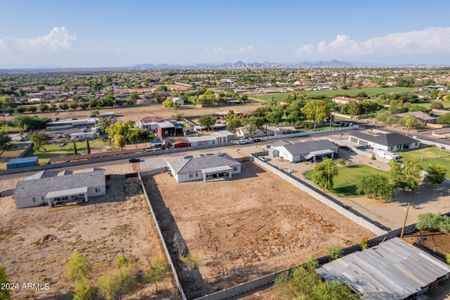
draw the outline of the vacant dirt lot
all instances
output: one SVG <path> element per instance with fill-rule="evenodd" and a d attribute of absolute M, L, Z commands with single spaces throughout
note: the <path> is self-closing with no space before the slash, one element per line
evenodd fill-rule
<path fill-rule="evenodd" d="M 371 236 L 371 233 L 360 227 L 278 177 L 257 167 L 253 163 L 247 162 L 242 165 L 242 174 L 231 180 L 223 180 L 204 182 L 178 183 L 168 174 L 160 174 L 146 179 L 147 189 L 165 234 L 165 239 L 170 242 L 175 259 L 181 253 L 188 251 L 199 257 L 199 269 L 181 276 L 190 296 L 195 296 L 223 288 L 258 277 L 262 275 L 307 261 L 309 257 L 325 254 L 327 247 L 349 245 Z"/>
<path fill-rule="evenodd" d="M 261 105 L 260 103 L 250 103 L 242 105 L 232 105 L 212 107 L 198 108 L 188 106 L 177 109 L 170 109 L 162 107 L 160 104 L 152 104 L 145 106 L 117 108 L 111 108 L 99 109 L 102 111 L 114 112 L 122 116 L 117 119 L 121 121 L 137 121 L 146 116 L 152 116 L 164 118 L 170 118 L 179 113 L 187 117 L 194 117 L 214 114 L 219 111 L 223 111 L 232 110 L 236 112 L 245 113 L 252 111 Z M 66 112 L 38 113 L 37 116 L 52 118 L 86 118 L 90 116 L 90 111 L 68 111 Z"/>
<path fill-rule="evenodd" d="M 13 293 L 14 298 L 23 299 L 47 297 L 66 298 L 70 291 L 70 285 L 64 277 L 64 266 L 72 250 L 76 249 L 93 264 L 92 283 L 102 273 L 113 266 L 117 255 L 121 254 L 133 260 L 140 270 L 145 270 L 154 256 L 164 257 L 139 184 L 136 178 L 117 181 L 108 181 L 107 196 L 87 205 L 60 207 L 50 210 L 44 207 L 16 210 L 12 198 L 0 198 L 0 204 L 3 208 L 0 217 L 0 264 L 6 268 L 12 283 L 50 283 L 50 291 L 37 291 L 18 290 Z M 177 298 L 169 276 L 167 277 L 162 285 L 162 292 L 155 294 L 154 287 L 149 285 L 137 291 L 133 298 Z"/>

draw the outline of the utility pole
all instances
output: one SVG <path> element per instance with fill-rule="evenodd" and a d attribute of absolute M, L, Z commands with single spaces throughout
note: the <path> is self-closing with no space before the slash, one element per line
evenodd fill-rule
<path fill-rule="evenodd" d="M 404 231 L 406 224 L 409 211 L 410 203 L 407 204 L 406 212 L 402 228 L 400 238 L 402 238 L 404 234 Z"/>

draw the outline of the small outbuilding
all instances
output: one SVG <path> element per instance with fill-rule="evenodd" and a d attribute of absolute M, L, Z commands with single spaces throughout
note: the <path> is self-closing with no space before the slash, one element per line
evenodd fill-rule
<path fill-rule="evenodd" d="M 398 238 L 393 238 L 374 247 L 361 251 L 353 253 L 328 263 L 317 269 L 316 271 L 324 280 L 339 280 L 343 282 L 364 299 L 377 300 L 386 300 L 415 299 L 422 295 L 436 283 L 440 281 L 448 280 L 450 273 L 450 266 L 424 251 Z"/>
<path fill-rule="evenodd" d="M 10 159 L 7 163 L 7 170 L 14 169 L 30 167 L 37 166 L 39 165 L 38 160 L 38 156 L 29 156 L 31 157 L 26 157 Z"/>

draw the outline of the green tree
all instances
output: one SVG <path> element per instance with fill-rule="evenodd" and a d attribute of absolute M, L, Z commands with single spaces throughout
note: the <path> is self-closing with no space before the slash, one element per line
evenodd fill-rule
<path fill-rule="evenodd" d="M 315 165 L 314 169 L 313 178 L 313 182 L 319 186 L 324 189 L 331 190 L 334 185 L 334 178 L 339 174 L 338 168 L 335 161 L 329 158 L 326 158 L 321 162 Z"/>
<path fill-rule="evenodd" d="M 327 255 L 333 260 L 335 260 L 343 256 L 343 252 L 342 248 L 336 246 L 332 246 L 328 248 L 327 249 Z"/>
<path fill-rule="evenodd" d="M 405 115 L 399 120 L 398 121 L 399 125 L 403 126 L 407 128 L 408 132 L 412 129 L 420 126 L 424 124 L 423 123 L 417 120 L 414 116 L 410 115 Z"/>
<path fill-rule="evenodd" d="M 146 280 L 154 284 L 155 284 L 156 290 L 158 290 L 158 286 L 157 283 L 164 279 L 165 275 L 167 271 L 167 266 L 164 260 L 158 258 L 154 258 L 151 262 L 150 264 L 150 268 L 145 272 L 145 276 Z"/>
<path fill-rule="evenodd" d="M 0 148 L 1 152 L 0 155 L 4 153 L 3 152 L 9 149 L 11 144 L 11 138 L 8 134 L 8 133 L 3 130 L 0 130 Z"/>
<path fill-rule="evenodd" d="M 425 177 L 425 182 L 433 184 L 440 184 L 445 180 L 446 176 L 447 169 L 440 165 L 434 164 L 427 167 L 426 170 L 427 175 Z"/>
<path fill-rule="evenodd" d="M 38 131 L 40 132 L 36 132 L 29 135 L 29 140 L 33 142 L 34 144 L 33 149 L 37 152 L 41 150 L 42 148 L 45 152 L 44 144 L 45 146 L 48 142 L 50 138 L 46 133 L 45 131 Z"/>
<path fill-rule="evenodd" d="M 4 121 L 6 121 L 6 115 L 7 111 L 11 108 L 12 104 L 12 103 L 11 99 L 5 96 L 0 96 L 0 109 L 2 112 L 4 116 Z"/>
<path fill-rule="evenodd" d="M 389 176 L 389 180 L 393 186 L 397 188 L 415 190 L 418 186 L 421 179 L 420 175 L 421 167 L 419 161 L 415 159 L 405 159 L 403 165 L 398 162 L 392 159 L 389 165 L 390 167 Z"/>
<path fill-rule="evenodd" d="M 113 269 L 106 272 L 99 277 L 97 282 L 98 290 L 100 295 L 107 300 L 112 300 L 117 298 L 136 287 L 138 283 L 137 280 L 137 274 L 135 265 L 129 262 L 128 259 L 122 256 L 118 256 L 116 260 L 116 267 Z"/>
<path fill-rule="evenodd" d="M 5 268 L 2 266 L 0 266 L 0 286 L 10 283 Z M 10 292 L 8 289 L 0 288 L 0 299 L 8 300 L 11 299 Z"/>
<path fill-rule="evenodd" d="M 69 259 L 64 268 L 66 278 L 71 281 L 75 282 L 79 280 L 86 279 L 90 274 L 92 270 L 92 266 L 88 263 L 84 257 L 79 254 L 77 250 L 73 250 Z"/>
<path fill-rule="evenodd" d="M 438 117 L 437 122 L 440 124 L 450 124 L 450 113 L 447 113 Z"/>
<path fill-rule="evenodd" d="M 354 117 L 360 115 L 362 113 L 362 109 L 360 104 L 357 102 L 351 102 L 348 106 L 348 110 L 351 116 Z"/>
<path fill-rule="evenodd" d="M 211 116 L 204 116 L 199 119 L 199 124 L 203 126 L 207 127 L 208 130 L 210 130 L 212 126 L 216 123 L 216 118 Z"/>
<path fill-rule="evenodd" d="M 93 288 L 92 286 L 87 279 L 88 278 L 83 278 L 81 279 L 76 281 L 72 299 L 75 300 L 92 300 L 93 298 Z"/>
<path fill-rule="evenodd" d="M 237 115 L 236 115 L 229 121 L 227 121 L 227 128 L 232 131 L 233 131 L 238 128 L 242 126 L 242 122 L 240 117 Z"/>
<path fill-rule="evenodd" d="M 122 135 L 118 133 L 114 135 L 114 144 L 120 148 L 121 150 L 125 147 L 126 143 L 126 141 L 123 135 Z"/>
<path fill-rule="evenodd" d="M 326 102 L 322 100 L 311 100 L 306 103 L 306 104 L 301 110 L 306 116 L 306 118 L 310 121 L 314 123 L 314 127 L 316 127 L 316 124 L 322 122 L 326 120 L 330 117 L 330 109 Z"/>
<path fill-rule="evenodd" d="M 389 183 L 389 179 L 385 175 L 373 174 L 362 177 L 360 182 L 357 187 L 359 193 L 364 194 L 370 197 L 377 198 L 382 198 L 384 201 L 388 201 L 392 200 L 394 192 L 394 187 Z"/>

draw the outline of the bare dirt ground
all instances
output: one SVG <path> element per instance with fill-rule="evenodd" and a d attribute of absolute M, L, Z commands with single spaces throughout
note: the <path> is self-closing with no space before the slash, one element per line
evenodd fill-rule
<path fill-rule="evenodd" d="M 16 210 L 13 201 L 10 197 L 0 198 L 2 208 L 0 218 L 0 264 L 6 268 L 11 282 L 20 283 L 34 282 L 49 283 L 51 288 L 47 291 L 18 290 L 13 292 L 14 299 L 47 298 L 51 299 L 70 298 L 71 285 L 64 277 L 64 265 L 75 248 L 93 265 L 92 284 L 100 274 L 114 266 L 117 255 L 123 255 L 134 261 L 141 271 L 145 270 L 153 257 L 164 257 L 163 253 L 138 181 L 136 178 L 117 181 L 113 180 L 107 182 L 108 187 L 107 196 L 91 201 L 88 205 L 51 208 L 43 207 Z M 169 274 L 160 287 L 160 293 L 155 293 L 154 286 L 146 285 L 129 297 L 133 299 L 172 299 L 177 297 L 171 281 Z"/>
<path fill-rule="evenodd" d="M 261 169 L 249 161 L 242 165 L 242 173 L 231 180 L 221 180 L 204 182 L 177 183 L 169 174 L 160 174 L 145 179 L 152 204 L 155 208 L 167 241 L 169 241 L 176 258 L 180 249 L 180 238 L 185 243 L 183 251 L 188 251 L 199 257 L 198 274 L 191 273 L 182 275 L 182 279 L 189 295 L 196 296 L 217 290 L 307 261 L 311 256 L 315 257 L 325 254 L 328 247 L 336 245 L 341 247 L 358 242 L 363 238 L 372 237 L 371 233 L 355 224 L 275 175 Z"/>
<path fill-rule="evenodd" d="M 146 116 L 151 116 L 165 118 L 170 118 L 177 114 L 182 114 L 187 117 L 194 117 L 207 115 L 211 115 L 219 111 L 223 111 L 232 110 L 236 112 L 243 113 L 251 112 L 261 105 L 260 103 L 249 103 L 241 105 L 233 105 L 198 108 L 188 106 L 176 109 L 163 108 L 161 104 L 152 104 L 145 106 L 100 109 L 100 111 L 110 111 L 122 116 L 117 118 L 120 121 L 137 121 Z M 41 117 L 56 118 L 86 118 L 90 116 L 90 111 L 69 111 L 65 112 L 37 113 L 37 115 Z"/>

